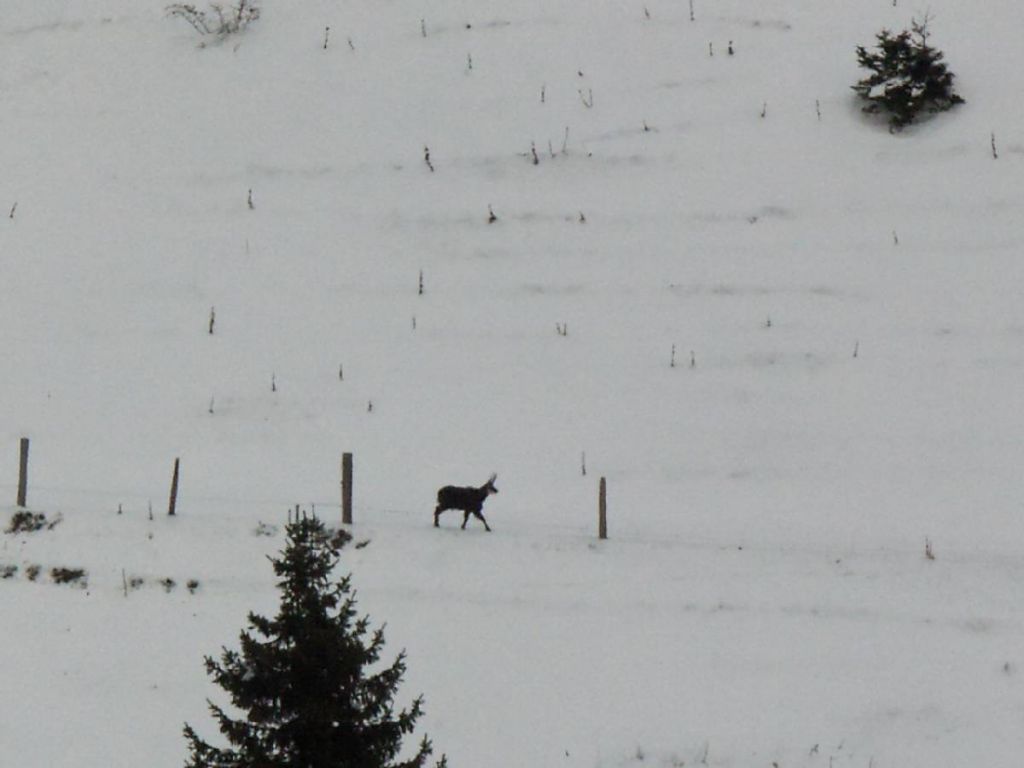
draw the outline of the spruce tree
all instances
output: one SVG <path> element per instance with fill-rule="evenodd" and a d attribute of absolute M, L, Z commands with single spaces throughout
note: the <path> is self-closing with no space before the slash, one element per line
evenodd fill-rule
<path fill-rule="evenodd" d="M 288 523 L 286 549 L 271 560 L 281 594 L 279 611 L 272 620 L 250 612 L 247 628 L 240 633 L 240 650 L 223 649 L 220 660 L 204 659 L 209 676 L 228 693 L 239 718 L 209 700 L 208 705 L 229 747 L 207 744 L 187 723 L 184 732 L 190 747 L 189 768 L 422 768 L 433 751 L 429 739 L 423 737 L 414 756 L 397 763 L 403 737 L 411 734 L 422 711 L 422 695 L 407 708 L 395 712 L 393 700 L 406 668 L 404 651 L 388 666 L 380 668 L 377 664 L 384 646 L 383 627 L 370 632 L 369 617 L 358 617 L 349 575 L 336 582 L 331 578 L 342 546 L 351 538 L 344 532 L 332 540 L 319 519 L 303 515 Z M 447 765 L 443 756 L 437 768 Z"/>
<path fill-rule="evenodd" d="M 884 29 L 876 35 L 878 51 L 868 51 L 863 45 L 856 48 L 859 65 L 872 73 L 852 87 L 868 103 L 863 109 L 867 113 L 888 112 L 891 131 L 898 131 L 913 122 L 921 111 L 935 112 L 947 110 L 965 101 L 953 90 L 954 74 L 948 70 L 943 53 L 929 44 L 928 17 L 921 21 L 913 20 L 911 29 L 896 34 Z"/>

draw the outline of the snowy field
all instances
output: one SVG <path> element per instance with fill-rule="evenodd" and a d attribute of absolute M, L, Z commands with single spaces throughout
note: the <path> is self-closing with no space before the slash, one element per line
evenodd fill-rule
<path fill-rule="evenodd" d="M 213 737 L 204 699 L 219 696 L 201 659 L 235 643 L 248 611 L 274 611 L 273 575 L 264 555 L 282 547 L 286 510 L 300 504 L 337 523 L 341 452 L 355 454 L 355 539 L 368 545 L 342 553 L 365 613 L 386 624 L 389 652 L 409 651 L 404 701 L 426 695 L 422 727 L 454 768 L 685 766 L 1019 767 L 1024 753 L 1024 146 L 1019 2 L 942 0 L 927 7 L 889 0 L 695 0 L 692 21 L 687 0 L 262 0 L 262 17 L 242 34 L 203 46 L 194 29 L 150 0 L 8 0 L 0 17 L 0 338 L 8 365 L 0 412 L 0 525 L 15 512 L 19 437 L 31 437 L 28 507 L 60 522 L 50 530 L 1 537 L 0 615 L 0 767 L 171 768 L 185 762 L 184 721 Z M 850 86 L 860 77 L 853 48 L 926 12 L 967 104 L 895 136 L 861 113 Z M 433 495 L 441 484 L 481 484 L 495 471 L 500 492 L 485 507 L 492 534 L 450 512 L 432 528 Z M 608 478 L 610 540 L 595 538 L 598 477 Z M 85 568 L 87 586 L 52 584 L 52 567 Z M 172 462 L 181 457 L 178 515 L 166 516 Z"/>

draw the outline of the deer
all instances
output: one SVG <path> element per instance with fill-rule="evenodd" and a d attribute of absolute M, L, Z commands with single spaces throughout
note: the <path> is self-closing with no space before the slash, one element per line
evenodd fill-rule
<path fill-rule="evenodd" d="M 445 510 L 455 509 L 464 511 L 464 517 L 461 528 L 465 529 L 471 513 L 482 522 L 487 532 L 492 531 L 482 513 L 483 503 L 489 495 L 499 493 L 495 483 L 497 474 L 492 474 L 486 483 L 479 487 L 468 487 L 446 486 L 439 489 L 437 496 L 437 506 L 434 512 L 434 527 L 439 527 L 439 517 Z"/>

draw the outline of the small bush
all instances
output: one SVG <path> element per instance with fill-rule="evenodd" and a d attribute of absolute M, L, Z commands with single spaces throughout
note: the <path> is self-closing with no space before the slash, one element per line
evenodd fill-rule
<path fill-rule="evenodd" d="M 259 18 L 260 10 L 253 0 L 239 0 L 238 5 L 225 7 L 219 3 L 210 3 L 210 11 L 203 11 L 188 3 L 176 3 L 166 6 L 167 15 L 185 19 L 200 34 L 213 36 L 220 39 L 242 31 L 251 23 Z M 211 334 L 212 330 L 212 313 L 211 315 Z"/>
<path fill-rule="evenodd" d="M 912 20 L 912 28 L 895 35 L 885 28 L 877 34 L 877 51 L 868 51 L 863 45 L 856 48 L 859 65 L 872 73 L 851 88 L 867 103 L 862 110 L 871 114 L 883 111 L 889 114 L 890 131 L 898 131 L 912 123 L 922 111 L 931 113 L 947 110 L 965 101 L 953 90 L 954 74 L 947 69 L 943 53 L 929 44 L 928 17 L 921 22 Z"/>
<path fill-rule="evenodd" d="M 16 574 L 18 570 L 18 566 L 14 565 L 5 565 L 0 567 L 0 578 L 5 579 L 9 579 L 13 578 Z"/>
<path fill-rule="evenodd" d="M 195 579 L 191 579 L 186 582 L 186 587 L 191 594 L 195 594 L 195 593 L 199 587 L 199 581 Z"/>
<path fill-rule="evenodd" d="M 12 534 L 38 531 L 44 528 L 52 528 L 56 523 L 48 523 L 45 514 L 26 511 L 19 511 L 14 513 L 6 532 Z"/>
<path fill-rule="evenodd" d="M 86 585 L 86 571 L 83 569 L 73 568 L 53 567 L 50 572 L 51 579 L 58 584 L 75 584 Z"/>
<path fill-rule="evenodd" d="M 41 565 L 34 564 L 27 567 L 25 571 L 26 577 L 31 581 L 35 582 L 37 579 L 41 570 Z"/>
<path fill-rule="evenodd" d="M 176 586 L 176 581 L 169 577 L 163 579 L 159 582 L 164 588 L 165 592 L 170 593 Z"/>

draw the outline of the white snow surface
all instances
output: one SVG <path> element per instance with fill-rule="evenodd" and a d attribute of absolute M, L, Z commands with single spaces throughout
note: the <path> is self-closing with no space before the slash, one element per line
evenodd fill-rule
<path fill-rule="evenodd" d="M 185 761 L 184 721 L 215 740 L 205 699 L 225 700 L 203 669 L 203 656 L 235 645 L 248 610 L 272 614 L 278 601 L 266 555 L 281 549 L 286 510 L 298 504 L 337 524 L 341 453 L 355 454 L 355 540 L 342 554 L 364 611 L 386 626 L 389 655 L 406 648 L 409 666 L 398 704 L 426 695 L 421 728 L 455 768 L 674 766 L 1020 766 L 1024 755 L 1024 491 L 1024 150 L 1019 1 L 931 3 L 932 31 L 968 103 L 896 135 L 858 109 L 854 49 L 923 10 L 884 0 L 694 0 L 695 20 L 682 0 L 263 0 L 261 18 L 243 33 L 201 48 L 195 30 L 151 0 L 7 0 L 0 15 L 0 341 L 8 366 L 0 407 L 1 523 L 15 512 L 19 437 L 31 438 L 28 507 L 60 521 L 52 530 L 0 537 L 0 565 L 19 569 L 0 583 L 0 765 L 22 768 L 171 768 Z M 432 528 L 433 495 L 441 484 L 482 484 L 495 471 L 500 492 L 485 505 L 493 534 L 451 512 Z M 596 540 L 597 479 L 607 477 L 610 539 Z M 86 568 L 86 587 L 53 584 L 51 567 Z M 166 516 L 172 462 L 182 459 L 177 516 Z"/>

